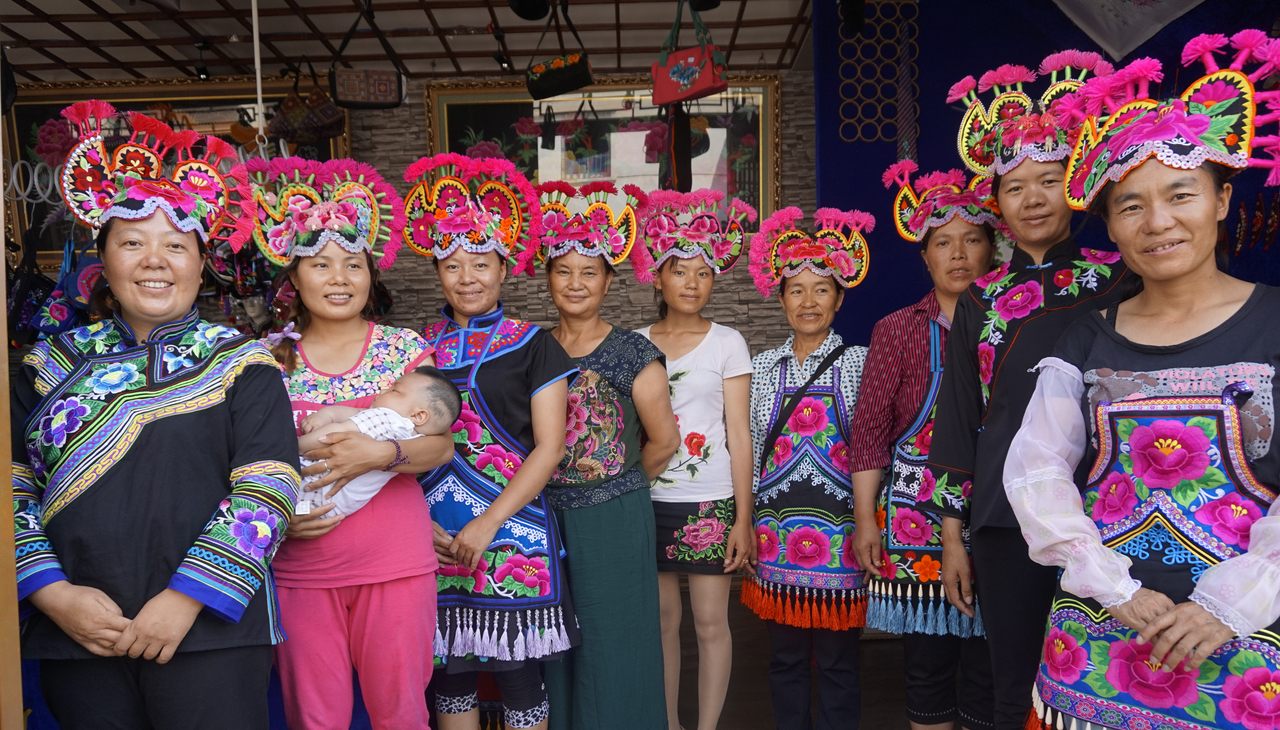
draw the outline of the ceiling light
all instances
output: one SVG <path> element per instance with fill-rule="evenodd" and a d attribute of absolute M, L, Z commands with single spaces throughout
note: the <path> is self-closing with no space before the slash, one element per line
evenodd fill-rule
<path fill-rule="evenodd" d="M 206 65 L 201 61 L 197 61 L 194 65 L 195 70 L 197 75 L 200 80 L 205 81 L 209 80 L 210 74 Z"/>
<path fill-rule="evenodd" d="M 505 57 L 501 51 L 494 51 L 493 57 L 504 71 L 510 71 L 513 67 L 511 62 Z"/>

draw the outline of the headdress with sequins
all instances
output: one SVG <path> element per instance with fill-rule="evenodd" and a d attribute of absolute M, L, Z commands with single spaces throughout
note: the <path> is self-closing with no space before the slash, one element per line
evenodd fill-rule
<path fill-rule="evenodd" d="M 1037 73 L 1023 66 L 1005 65 L 983 74 L 976 82 L 971 75 L 951 86 L 947 102 L 963 101 L 968 103 L 958 134 L 959 153 L 967 168 L 980 175 L 1004 175 L 1027 159 L 1045 162 L 1064 160 L 1070 154 L 1079 127 L 1063 126 L 1049 110 L 1054 101 L 1080 87 L 1088 73 L 1111 74 L 1113 67 L 1096 53 L 1069 50 L 1051 54 L 1040 64 L 1039 75 L 1049 75 L 1049 87 L 1034 101 L 1023 89 L 1023 85 L 1037 80 Z M 995 97 L 988 106 L 983 104 L 978 94 L 995 90 Z"/>
<path fill-rule="evenodd" d="M 701 258 L 718 274 L 728 271 L 742 255 L 746 242 L 745 222 L 754 222 L 757 218 L 756 209 L 737 198 L 726 200 L 725 192 L 709 189 L 699 189 L 687 193 L 665 190 L 651 192 L 641 220 L 642 246 L 636 246 L 632 254 L 633 272 L 640 283 L 651 283 L 660 267 L 670 258 L 692 259 Z"/>
<path fill-rule="evenodd" d="M 162 211 L 177 230 L 196 233 L 201 242 L 228 237 L 240 203 L 234 187 L 218 169 L 223 161 L 237 159 L 234 148 L 221 139 L 190 130 L 176 131 L 162 122 L 135 111 L 126 114 L 132 131 L 128 140 L 107 153 L 103 125 L 112 126 L 118 111 L 108 102 L 93 100 L 77 103 L 63 110 L 61 115 L 77 127 L 80 140 L 67 157 L 60 182 L 64 201 L 79 222 L 96 230 L 111 219 L 142 220 Z M 163 172 L 168 164 L 173 164 L 171 173 Z"/>
<path fill-rule="evenodd" d="M 1280 120 L 1280 91 L 1257 91 L 1254 84 L 1280 68 L 1280 40 L 1269 39 L 1262 30 L 1240 30 L 1229 39 L 1221 34 L 1202 34 L 1186 44 L 1182 54 L 1182 65 L 1204 64 L 1206 74 L 1192 83 L 1178 98 L 1157 101 L 1149 97 L 1150 83 L 1163 80 L 1161 64 L 1153 59 L 1139 59 L 1110 76 L 1097 78 L 1055 105 L 1055 113 L 1065 119 L 1081 121 L 1081 135 L 1069 160 L 1065 187 L 1068 204 L 1076 210 L 1086 210 L 1106 183 L 1121 181 L 1127 173 L 1153 156 L 1172 168 L 1193 169 L 1210 160 L 1239 170 L 1250 166 L 1271 168 L 1266 185 L 1280 185 L 1280 135 L 1257 136 L 1257 129 Z M 1228 68 L 1220 68 L 1215 57 L 1229 45 L 1236 51 Z M 1270 153 L 1271 160 L 1252 157 L 1258 148 Z M 1257 64 L 1252 72 L 1245 68 Z"/>
<path fill-rule="evenodd" d="M 810 234 L 796 226 L 805 217 L 799 208 L 789 207 L 775 213 L 762 223 L 750 243 L 750 269 L 755 285 L 763 297 L 768 298 L 784 279 L 808 270 L 820 276 L 833 277 L 842 287 L 851 288 L 861 283 L 868 270 L 869 257 L 867 243 L 863 234 L 873 231 L 875 222 L 871 214 L 856 210 L 847 212 L 831 208 L 820 208 L 813 214 L 818 231 Z"/>
<path fill-rule="evenodd" d="M 543 231 L 536 247 L 530 246 L 520 253 L 515 273 L 530 269 L 538 262 L 547 263 L 574 250 L 584 256 L 606 258 L 614 267 L 624 261 L 632 251 L 639 234 L 639 214 L 649 202 L 646 194 L 634 185 L 623 185 L 623 192 L 626 197 L 624 207 L 616 214 L 607 201 L 609 195 L 617 194 L 618 190 L 613 183 L 605 181 L 590 182 L 578 189 L 565 181 L 551 181 L 537 186 L 540 199 Z M 578 213 L 571 212 L 569 205 L 577 196 L 587 200 L 586 210 Z"/>
<path fill-rule="evenodd" d="M 913 183 L 910 176 L 919 170 L 914 160 L 906 159 L 891 166 L 882 176 L 884 187 L 901 186 L 894 202 L 894 224 L 901 237 L 912 242 L 920 242 L 930 229 L 944 226 L 957 217 L 975 225 L 990 225 L 994 229 L 1000 229 L 1001 222 L 991 208 L 991 177 L 978 175 L 969 180 L 961 170 L 935 172 L 920 176 Z"/>
<path fill-rule="evenodd" d="M 406 240 L 410 248 L 423 255 L 444 259 L 461 249 L 477 255 L 493 251 L 518 270 L 521 265 L 520 256 L 542 233 L 541 213 L 537 192 L 511 161 L 499 158 L 470 158 L 454 153 L 444 153 L 415 162 L 405 171 L 404 180 L 413 185 L 404 202 L 408 225 Z"/>
<path fill-rule="evenodd" d="M 321 162 L 294 157 L 265 160 L 257 158 L 231 172 L 240 182 L 240 193 L 245 201 L 245 213 L 237 223 L 231 246 L 237 252 L 251 240 L 272 265 L 283 267 L 296 257 L 316 256 L 330 242 L 351 253 L 369 252 L 379 259 L 379 267 L 385 269 L 393 264 L 401 244 L 404 227 L 403 201 L 392 186 L 384 181 L 372 166 L 350 159 L 337 159 Z"/>

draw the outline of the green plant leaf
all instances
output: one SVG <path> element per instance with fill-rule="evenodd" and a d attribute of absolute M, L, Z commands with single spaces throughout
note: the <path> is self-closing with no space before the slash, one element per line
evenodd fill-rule
<path fill-rule="evenodd" d="M 1084 510 L 1086 514 L 1091 514 L 1094 506 L 1099 498 L 1097 491 L 1090 491 L 1085 500 L 1084 505 Z"/>
<path fill-rule="evenodd" d="M 1135 491 L 1138 497 L 1143 500 L 1149 498 L 1150 493 L 1149 489 L 1140 478 L 1134 479 L 1135 485 Z"/>
<path fill-rule="evenodd" d="M 699 471 L 694 464 L 688 464 L 686 468 L 691 480 L 696 480 L 698 476 Z"/>
<path fill-rule="evenodd" d="M 1214 439 L 1217 434 L 1217 427 L 1216 420 L 1201 416 L 1190 418 L 1187 425 L 1200 428 L 1208 439 Z"/>
<path fill-rule="evenodd" d="M 1117 696 L 1120 692 L 1108 682 L 1105 675 L 1105 671 L 1092 671 L 1087 674 L 1084 680 L 1100 697 L 1109 698 Z"/>
<path fill-rule="evenodd" d="M 1216 467 L 1210 466 L 1207 469 L 1205 474 L 1193 482 L 1199 489 L 1211 489 L 1226 484 L 1227 480 L 1222 471 Z"/>
<path fill-rule="evenodd" d="M 1233 675 L 1242 676 L 1249 669 L 1257 667 L 1266 667 L 1267 665 L 1263 656 L 1257 652 L 1250 650 L 1242 650 L 1233 657 L 1228 664 L 1227 668 Z"/>
<path fill-rule="evenodd" d="M 1061 629 L 1066 633 L 1076 638 L 1078 645 L 1084 646 L 1087 641 L 1087 634 L 1084 628 L 1080 623 L 1073 621 L 1065 621 Z"/>
<path fill-rule="evenodd" d="M 812 437 L 815 444 L 820 448 L 825 448 L 827 440 L 827 434 L 825 431 L 816 433 Z"/>
<path fill-rule="evenodd" d="M 1133 463 L 1131 455 L 1127 453 L 1122 453 L 1118 455 L 1117 460 L 1122 466 L 1126 473 L 1132 474 L 1133 470 Z"/>
<path fill-rule="evenodd" d="M 1089 644 L 1090 659 L 1096 669 L 1104 675 L 1109 666 L 1110 660 L 1108 652 L 1109 645 L 1105 642 L 1101 641 L 1096 641 Z"/>
<path fill-rule="evenodd" d="M 1199 694 L 1199 699 L 1194 703 L 1184 708 L 1188 715 L 1205 722 L 1212 723 L 1216 718 L 1216 707 L 1214 701 L 1209 695 L 1202 691 Z"/>
<path fill-rule="evenodd" d="M 1199 675 L 1197 682 L 1201 684 L 1210 684 L 1216 681 L 1221 673 L 1222 667 L 1212 661 L 1204 660 L 1199 667 Z"/>
<path fill-rule="evenodd" d="M 1200 488 L 1196 483 L 1183 479 L 1172 491 L 1173 498 L 1178 504 L 1189 508 L 1196 500 L 1200 493 Z"/>
<path fill-rule="evenodd" d="M 1138 425 L 1137 421 L 1133 419 L 1120 419 L 1117 423 L 1117 431 L 1119 436 L 1122 441 L 1128 441 L 1132 433 Z"/>

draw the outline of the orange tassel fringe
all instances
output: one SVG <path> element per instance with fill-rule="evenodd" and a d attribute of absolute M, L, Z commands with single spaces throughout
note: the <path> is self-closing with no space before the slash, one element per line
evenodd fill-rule
<path fill-rule="evenodd" d="M 835 630 L 842 630 L 864 627 L 868 602 L 867 596 L 863 595 L 850 599 L 847 592 L 841 590 L 839 598 L 811 596 L 781 587 L 764 587 L 758 581 L 748 578 L 742 582 L 741 595 L 742 603 L 762 618 L 801 628 L 821 628 Z"/>

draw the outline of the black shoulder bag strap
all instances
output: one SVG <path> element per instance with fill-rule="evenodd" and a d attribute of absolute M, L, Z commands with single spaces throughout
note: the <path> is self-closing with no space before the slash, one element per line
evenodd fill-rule
<path fill-rule="evenodd" d="M 332 61 L 330 73 L 332 76 L 333 71 L 341 60 L 342 55 L 358 28 L 362 19 L 366 19 L 379 42 L 398 73 L 405 73 L 406 69 L 384 34 L 374 20 L 371 0 L 367 0 L 360 9 L 355 20 L 343 39 Z M 440 29 L 432 29 L 438 33 Z"/>
<path fill-rule="evenodd" d="M 807 382 L 794 392 L 789 400 L 780 411 L 777 418 L 772 426 L 762 451 L 761 461 L 762 469 L 764 463 L 772 456 L 774 448 L 784 426 L 796 409 L 810 387 L 842 356 L 849 346 L 842 344 L 834 349 L 819 365 Z"/>

